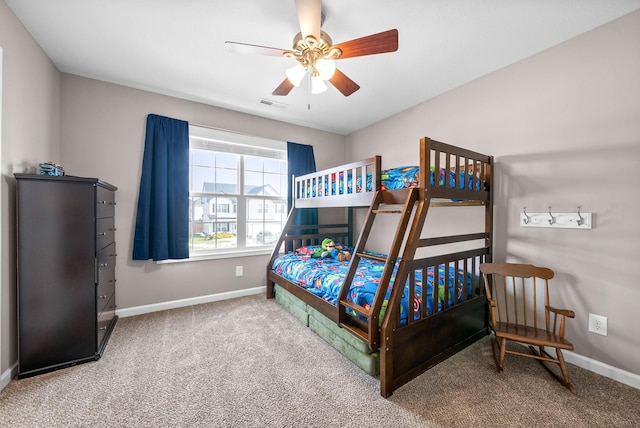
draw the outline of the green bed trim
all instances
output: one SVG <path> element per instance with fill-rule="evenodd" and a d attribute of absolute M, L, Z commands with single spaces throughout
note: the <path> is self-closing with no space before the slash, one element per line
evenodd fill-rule
<path fill-rule="evenodd" d="M 307 310 L 307 304 L 276 284 L 275 285 L 275 298 L 277 302 L 291 313 L 295 317 L 306 326 L 309 326 L 309 316 Z"/>
<path fill-rule="evenodd" d="M 291 313 L 298 319 L 342 354 L 368 374 L 376 377 L 379 373 L 379 352 L 371 350 L 368 345 L 345 330 L 336 325 L 334 322 L 312 307 L 308 305 L 275 283 L 275 291 L 276 301 Z"/>

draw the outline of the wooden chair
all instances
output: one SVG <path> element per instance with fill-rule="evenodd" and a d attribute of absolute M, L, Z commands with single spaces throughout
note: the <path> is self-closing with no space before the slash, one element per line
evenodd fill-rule
<path fill-rule="evenodd" d="M 503 372 L 505 353 L 508 353 L 537 359 L 557 380 L 572 392 L 576 392 L 575 386 L 570 383 L 567 367 L 561 350 L 574 350 L 573 345 L 564 338 L 566 317 L 574 318 L 575 314 L 572 310 L 555 308 L 549 305 L 549 280 L 555 275 L 551 269 L 525 264 L 499 263 L 484 263 L 479 266 L 484 278 L 487 298 L 489 304 L 490 326 L 495 334 L 493 341 L 493 351 L 498 371 Z M 507 340 L 529 345 L 531 354 L 514 351 L 506 349 Z M 559 365 L 562 376 L 557 375 L 544 362 L 552 362 Z M 545 347 L 555 348 L 556 358 L 545 352 Z"/>

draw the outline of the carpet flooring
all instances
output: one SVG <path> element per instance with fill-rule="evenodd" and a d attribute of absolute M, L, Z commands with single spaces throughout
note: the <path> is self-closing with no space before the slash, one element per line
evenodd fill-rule
<path fill-rule="evenodd" d="M 372 427 L 640 427 L 640 391 L 572 365 L 568 368 L 579 393 L 572 394 L 558 383 L 534 360 L 507 355 L 504 373 L 496 372 L 488 337 L 479 341 L 400 388 L 388 400 L 379 396 L 379 381 L 361 371 L 272 300 L 257 295 L 119 319 L 101 360 L 30 378 L 12 381 L 0 394 L 0 427 Z"/>

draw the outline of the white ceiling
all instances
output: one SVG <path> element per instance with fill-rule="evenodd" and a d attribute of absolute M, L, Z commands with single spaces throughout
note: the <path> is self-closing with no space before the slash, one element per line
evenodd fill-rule
<path fill-rule="evenodd" d="M 335 44 L 394 28 L 399 30 L 399 48 L 398 52 L 340 60 L 337 64 L 339 68 L 362 88 L 348 98 L 332 87 L 325 93 L 311 96 L 303 84 L 284 98 L 270 95 L 284 78 L 284 71 L 295 64 L 295 60 L 268 56 L 226 53 L 224 44 L 227 40 L 290 50 L 294 36 L 299 30 L 294 0 L 4 0 L 59 69 L 64 72 L 200 102 L 265 117 L 346 135 L 496 70 L 513 63 L 640 8 L 640 0 L 325 0 L 322 7 L 326 17 L 323 27 Z M 281 108 L 262 104 L 261 99 L 282 103 Z"/>

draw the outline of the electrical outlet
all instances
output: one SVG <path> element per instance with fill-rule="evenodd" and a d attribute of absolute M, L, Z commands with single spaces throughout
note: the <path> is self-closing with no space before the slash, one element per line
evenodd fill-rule
<path fill-rule="evenodd" d="M 607 336 L 607 317 L 591 314 L 589 314 L 589 325 L 588 329 L 590 333 L 591 332 L 605 336 Z"/>
<path fill-rule="evenodd" d="M 243 276 L 243 266 L 236 266 L 236 276 Z"/>

